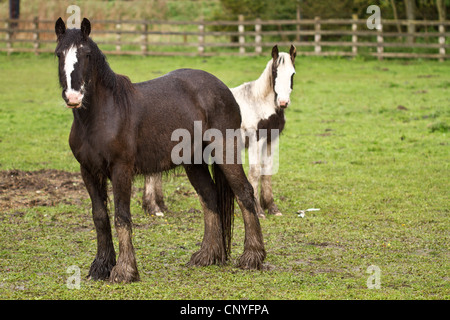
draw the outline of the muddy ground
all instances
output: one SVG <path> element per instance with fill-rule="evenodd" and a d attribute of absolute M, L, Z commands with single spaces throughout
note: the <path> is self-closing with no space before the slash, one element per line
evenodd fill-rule
<path fill-rule="evenodd" d="M 88 195 L 81 177 L 80 173 L 75 173 L 48 169 L 50 170 L 30 171 L 11 170 L 9 171 L 0 171 L 0 213 L 18 208 L 40 206 L 53 206 L 59 204 L 81 204 L 81 200 L 88 199 Z"/>

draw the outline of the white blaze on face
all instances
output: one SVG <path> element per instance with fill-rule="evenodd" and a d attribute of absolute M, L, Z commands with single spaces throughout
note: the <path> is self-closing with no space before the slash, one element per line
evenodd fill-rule
<path fill-rule="evenodd" d="M 73 89 L 71 81 L 71 75 L 74 70 L 74 67 L 77 62 L 77 46 L 73 46 L 68 49 L 65 55 L 64 69 L 66 77 L 67 88 L 65 94 L 68 100 L 68 107 L 75 106 L 80 106 L 83 98 L 83 94 L 79 91 Z"/>
<path fill-rule="evenodd" d="M 277 94 L 277 105 L 286 107 L 290 102 L 290 95 L 292 90 L 291 87 L 292 76 L 295 72 L 294 68 L 290 61 L 290 57 L 288 56 L 283 58 L 286 60 L 282 64 L 278 65 L 277 72 L 277 76 L 275 80 L 275 91 Z"/>

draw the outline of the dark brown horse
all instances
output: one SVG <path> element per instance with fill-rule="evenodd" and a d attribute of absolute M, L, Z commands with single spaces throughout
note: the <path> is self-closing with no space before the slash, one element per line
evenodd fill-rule
<path fill-rule="evenodd" d="M 68 107 L 73 109 L 73 121 L 69 142 L 72 152 L 80 164 L 82 177 L 91 198 L 93 219 L 97 233 L 97 254 L 90 268 L 88 277 L 92 279 L 109 279 L 113 282 L 130 282 L 139 280 L 132 240 L 132 223 L 130 211 L 131 186 L 135 175 L 148 174 L 169 170 L 177 166 L 172 160 L 171 154 L 178 141 L 172 141 L 172 132 L 182 129 L 193 135 L 195 128 L 194 122 L 200 123 L 203 131 L 214 129 L 225 134 L 226 129 L 239 129 L 241 122 L 239 107 L 229 89 L 217 78 L 203 71 L 187 69 L 177 70 L 156 79 L 136 84 L 131 83 L 128 77 L 114 73 L 99 48 L 89 36 L 91 28 L 89 20 L 83 19 L 80 29 L 67 29 L 60 17 L 56 23 L 57 46 L 55 52 L 59 59 L 59 77 L 63 97 Z M 241 163 L 213 163 L 213 177 L 211 177 L 207 164 L 186 161 L 183 165 L 190 181 L 198 194 L 204 213 L 204 235 L 201 249 L 192 255 L 189 265 L 200 266 L 225 263 L 229 257 L 234 201 L 235 197 L 244 216 L 245 232 L 244 251 L 239 261 L 240 268 L 260 269 L 266 255 L 252 188 L 245 175 Z M 107 206 L 107 179 L 111 179 L 114 198 L 114 222 L 119 242 L 119 254 L 116 261 Z M 232 143 L 236 150 L 237 140 L 225 138 L 223 144 Z M 199 145 L 202 151 L 209 145 L 207 141 Z M 193 142 L 190 157 L 194 157 L 196 150 Z"/>

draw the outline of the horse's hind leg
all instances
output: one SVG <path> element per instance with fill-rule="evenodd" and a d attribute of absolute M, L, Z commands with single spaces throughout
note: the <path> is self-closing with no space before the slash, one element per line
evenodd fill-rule
<path fill-rule="evenodd" d="M 273 161 L 272 144 L 267 142 L 267 156 L 264 162 L 261 166 L 261 193 L 260 202 L 263 210 L 267 209 L 270 215 L 280 216 L 282 215 L 274 201 L 271 177 L 273 173 Z"/>
<path fill-rule="evenodd" d="M 163 212 L 168 210 L 166 206 L 165 207 L 162 186 L 162 173 L 156 173 L 154 174 L 145 176 L 145 180 L 143 198 L 143 208 L 145 212 L 151 215 L 164 216 Z"/>
<path fill-rule="evenodd" d="M 131 169 L 126 166 L 116 165 L 112 168 L 111 178 L 113 187 L 115 210 L 115 228 L 118 236 L 119 244 L 119 254 L 116 265 L 111 271 L 110 280 L 111 282 L 120 283 L 122 282 L 127 283 L 140 280 L 136 262 L 134 248 L 132 244 L 132 223 L 130 210 L 130 206 L 132 179 Z"/>
<path fill-rule="evenodd" d="M 271 175 L 262 175 L 261 178 L 261 198 L 260 202 L 262 206 L 263 209 L 268 209 L 268 212 L 270 215 L 281 216 L 282 214 L 275 203 L 274 200 L 271 182 Z"/>
<path fill-rule="evenodd" d="M 257 214 L 257 207 L 252 187 L 245 175 L 242 165 L 238 164 L 224 164 L 219 166 L 226 177 L 229 184 L 232 189 L 243 215 L 245 230 L 244 252 L 240 258 L 239 267 L 246 269 L 261 269 L 266 255 L 260 223 Z"/>
<path fill-rule="evenodd" d="M 261 169 L 259 164 L 250 164 L 248 175 L 248 179 L 253 188 L 254 195 L 255 199 L 255 203 L 258 217 L 264 219 L 266 218 L 264 213 L 264 209 L 261 204 L 259 200 L 258 194 L 259 186 L 261 178 Z"/>
<path fill-rule="evenodd" d="M 256 200 L 257 215 L 261 218 L 265 219 L 264 211 L 259 201 L 258 192 L 259 185 L 261 178 L 261 168 L 259 150 L 259 143 L 256 139 L 256 136 L 251 136 L 249 140 L 249 144 L 248 148 L 249 158 L 250 163 L 248 175 L 248 179 L 253 188 L 254 195 Z"/>
<path fill-rule="evenodd" d="M 206 266 L 214 264 L 224 264 L 227 258 L 221 220 L 218 212 L 216 188 L 209 172 L 208 166 L 203 163 L 198 165 L 186 165 L 185 170 L 189 179 L 199 196 L 199 198 L 204 214 L 204 236 L 200 250 L 193 254 L 188 264 L 191 266 Z"/>
<path fill-rule="evenodd" d="M 83 167 L 81 167 L 81 174 L 86 187 L 91 199 L 92 205 L 92 213 L 97 235 L 97 253 L 95 258 L 90 267 L 88 278 L 95 280 L 105 280 L 109 278 L 112 269 L 116 263 L 116 256 L 112 240 L 111 229 L 107 208 L 107 182 L 106 177 L 98 174 L 97 175 L 93 175 Z"/>

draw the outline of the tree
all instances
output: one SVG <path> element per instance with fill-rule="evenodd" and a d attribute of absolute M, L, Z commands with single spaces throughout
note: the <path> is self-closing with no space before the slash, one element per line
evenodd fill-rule
<path fill-rule="evenodd" d="M 444 0 L 436 0 L 436 4 L 439 18 L 439 20 L 443 21 L 446 20 L 446 1 Z"/>
<path fill-rule="evenodd" d="M 416 9 L 415 0 L 406 0 L 404 1 L 405 5 L 406 16 L 408 20 L 415 20 L 415 13 Z M 410 34 L 415 33 L 416 27 L 414 24 L 408 24 L 407 32 Z M 408 38 L 407 36 L 407 42 L 410 43 L 414 42 L 414 38 L 413 36 L 409 36 Z"/>
<path fill-rule="evenodd" d="M 19 19 L 20 15 L 20 0 L 9 0 L 9 10 L 10 8 L 9 17 L 11 19 Z M 10 25 L 12 28 L 16 28 L 18 24 L 16 23 L 18 22 L 11 22 Z"/>
<path fill-rule="evenodd" d="M 393 12 L 394 19 L 396 22 L 397 29 L 398 33 L 401 33 L 401 28 L 398 18 L 397 10 L 395 5 L 395 1 L 394 0 L 390 0 L 390 2 Z"/>
<path fill-rule="evenodd" d="M 266 11 L 269 0 L 220 0 L 221 4 L 226 12 L 235 16 L 242 14 L 245 16 L 253 18 L 259 17 Z"/>

